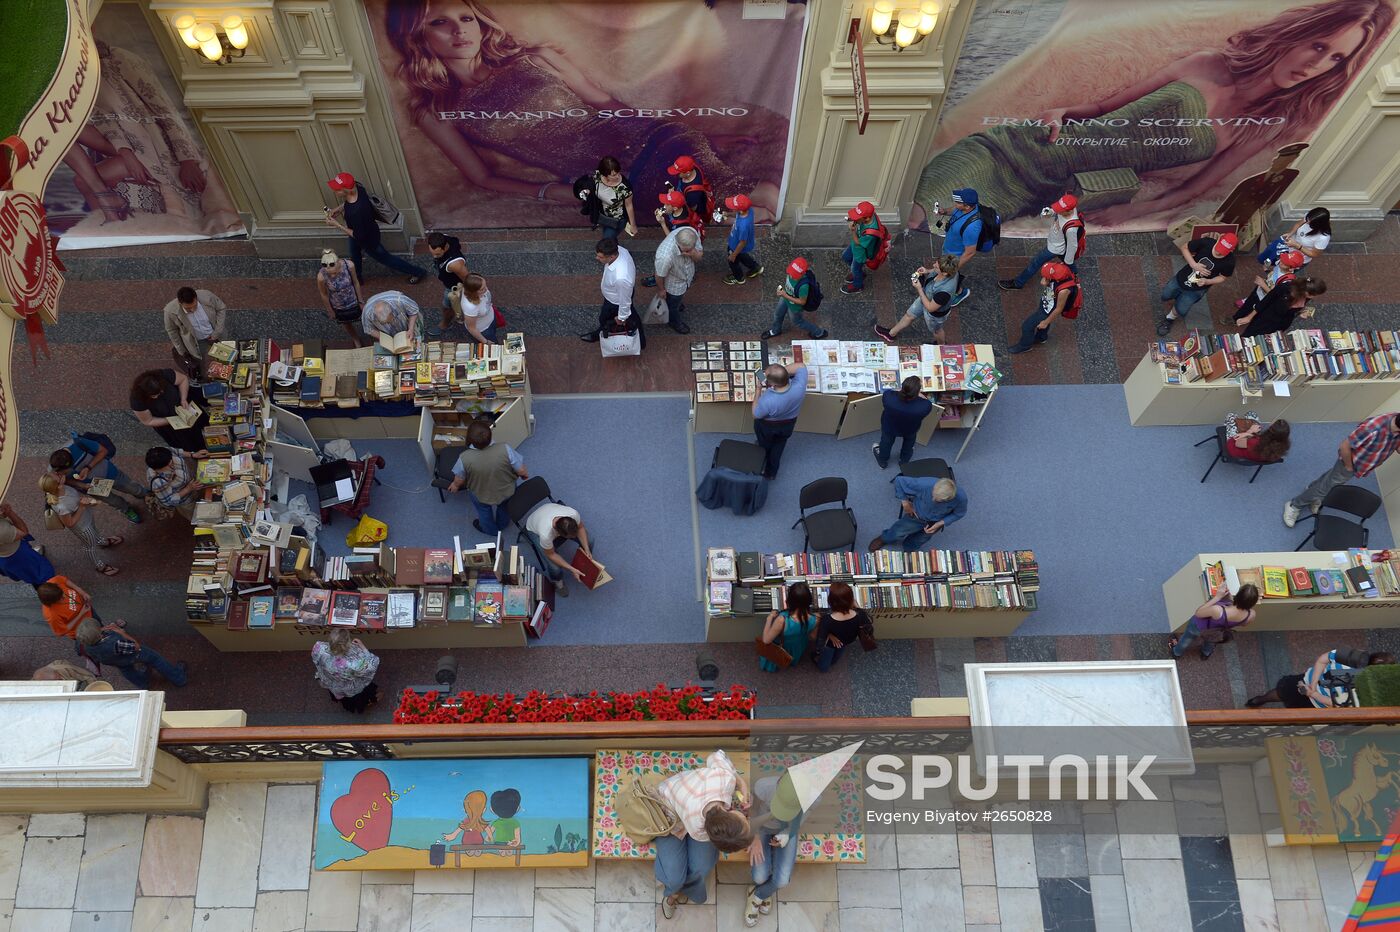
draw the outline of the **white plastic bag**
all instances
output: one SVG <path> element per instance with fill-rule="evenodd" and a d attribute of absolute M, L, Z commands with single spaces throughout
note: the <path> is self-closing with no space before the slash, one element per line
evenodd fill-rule
<path fill-rule="evenodd" d="M 302 528 L 309 543 L 315 545 L 318 531 L 321 525 L 319 510 L 312 510 L 306 495 L 297 495 L 284 505 L 276 502 L 270 502 L 268 508 L 274 520 Z"/>
<path fill-rule="evenodd" d="M 343 459 L 349 461 L 358 461 L 359 459 L 349 440 L 344 438 L 338 438 L 325 443 L 323 449 L 324 454 L 331 459 Z"/>
<path fill-rule="evenodd" d="M 641 353 L 641 343 L 640 332 L 618 334 L 604 334 L 599 340 L 602 357 L 637 356 Z"/>
<path fill-rule="evenodd" d="M 642 316 L 642 322 L 644 326 L 649 326 L 669 323 L 669 307 L 666 302 L 664 296 L 659 293 L 653 296 Z"/>

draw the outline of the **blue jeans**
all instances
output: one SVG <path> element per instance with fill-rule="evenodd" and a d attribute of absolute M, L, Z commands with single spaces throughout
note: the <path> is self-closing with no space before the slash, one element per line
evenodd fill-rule
<path fill-rule="evenodd" d="M 1206 289 L 1200 289 L 1184 288 L 1174 275 L 1163 288 L 1160 297 L 1161 302 L 1173 301 L 1176 314 L 1178 318 L 1185 318 L 1192 307 L 1204 297 Z"/>
<path fill-rule="evenodd" d="M 840 658 L 848 645 L 836 648 L 824 641 L 815 650 L 813 655 L 819 672 L 828 672 Z"/>
<path fill-rule="evenodd" d="M 526 529 L 526 535 L 534 545 L 539 556 L 541 568 L 548 578 L 556 582 L 566 577 L 566 571 L 550 560 L 545 554 L 544 547 L 538 535 Z M 572 538 L 558 539 L 550 542 L 552 549 L 558 552 L 566 542 L 572 542 L 577 545 L 578 541 Z M 596 554 L 597 546 L 597 536 L 590 531 L 589 536 L 591 550 Z M 571 573 L 568 578 L 573 579 Z"/>
<path fill-rule="evenodd" d="M 1031 279 L 1039 277 L 1040 269 L 1044 264 L 1053 260 L 1063 261 L 1062 255 L 1051 252 L 1048 248 L 1044 248 L 1030 259 L 1025 269 L 1015 277 L 1014 282 L 1019 287 L 1024 287 Z M 1069 268 L 1074 271 L 1075 266 L 1070 263 Z"/>
<path fill-rule="evenodd" d="M 852 247 L 847 246 L 842 255 L 842 259 L 850 268 L 853 276 L 852 287 L 858 289 L 863 288 L 865 271 L 865 263 L 856 261 L 854 257 Z"/>
<path fill-rule="evenodd" d="M 108 664 L 118 667 L 126 679 L 138 689 L 148 689 L 151 667 L 177 687 L 186 685 L 187 679 L 185 673 L 178 667 L 170 663 L 149 647 L 142 646 L 138 653 L 124 664 Z M 145 669 L 137 669 L 135 664 L 146 664 Z"/>
<path fill-rule="evenodd" d="M 688 836 L 681 838 L 669 834 L 653 839 L 656 854 L 654 868 L 655 877 L 664 887 L 666 896 L 685 894 L 693 904 L 703 904 L 707 898 L 706 879 L 717 863 L 719 852 L 710 842 L 702 842 Z"/>
<path fill-rule="evenodd" d="M 817 338 L 823 330 L 803 317 L 803 311 L 796 309 L 789 311 L 788 304 L 785 299 L 779 298 L 771 329 L 775 333 L 783 333 L 785 317 L 790 314 L 795 325 L 803 330 L 810 336 Z"/>
<path fill-rule="evenodd" d="M 932 535 L 924 531 L 924 527 L 931 522 L 927 522 L 919 518 L 902 515 L 890 526 L 882 532 L 880 536 L 887 544 L 900 543 L 904 551 L 911 552 L 922 549 L 928 542 Z"/>
<path fill-rule="evenodd" d="M 882 427 L 878 446 L 875 453 L 877 461 L 882 469 L 888 465 L 896 435 Z M 902 443 L 898 462 L 902 466 L 910 462 L 915 445 L 917 432 L 900 436 Z"/>
<path fill-rule="evenodd" d="M 1176 644 L 1172 649 L 1173 657 L 1180 658 L 1203 633 L 1198 626 L 1196 618 L 1193 616 L 1188 622 L 1185 628 L 1179 636 Z"/>
<path fill-rule="evenodd" d="M 393 270 L 412 276 L 424 277 L 429 273 L 423 268 L 415 265 L 388 251 L 380 241 L 372 247 L 362 247 L 352 236 L 349 240 L 350 258 L 362 283 L 365 276 L 363 261 L 363 254 L 367 254 Z"/>
<path fill-rule="evenodd" d="M 799 844 L 798 836 L 804 813 L 799 813 L 791 822 L 769 825 L 758 832 L 766 856 L 763 863 L 751 867 L 751 878 L 755 885 L 754 895 L 761 900 L 767 900 L 789 883 L 795 866 Z M 786 831 L 790 836 L 787 846 L 777 847 L 768 844 L 771 838 Z"/>
<path fill-rule="evenodd" d="M 627 222 L 625 216 L 615 219 L 600 214 L 598 222 L 602 238 L 611 238 L 615 240 L 620 240 Z"/>
<path fill-rule="evenodd" d="M 493 317 L 491 324 L 480 331 L 485 340 L 493 342 L 497 342 L 497 325 Z M 471 342 L 478 342 L 470 335 L 470 331 L 467 331 L 467 339 Z"/>
<path fill-rule="evenodd" d="M 1046 314 L 1038 306 L 1023 322 L 1019 341 L 1014 348 L 1021 349 L 1030 349 L 1034 344 L 1046 342 L 1051 328 L 1039 329 L 1039 324 L 1046 320 Z"/>
<path fill-rule="evenodd" d="M 483 504 L 472 492 L 468 491 L 469 500 L 477 512 L 482 531 L 489 535 L 496 534 L 508 527 L 509 521 L 504 502 L 494 505 Z"/>

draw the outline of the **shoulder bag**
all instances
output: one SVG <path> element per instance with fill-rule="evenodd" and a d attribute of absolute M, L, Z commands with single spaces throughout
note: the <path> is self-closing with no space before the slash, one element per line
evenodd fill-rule
<path fill-rule="evenodd" d="M 858 629 L 858 637 L 861 645 L 865 652 L 870 652 L 876 650 L 879 646 L 874 634 L 873 624 L 867 624 Z"/>
<path fill-rule="evenodd" d="M 788 668 L 794 662 L 791 654 L 778 644 L 766 642 L 759 636 L 755 641 L 756 654 L 774 664 L 780 670 Z"/>
<path fill-rule="evenodd" d="M 370 192 L 369 199 L 375 217 L 378 221 L 387 225 L 396 226 L 401 223 L 401 213 L 397 207 L 386 198 Z"/>
<path fill-rule="evenodd" d="M 657 795 L 657 786 L 674 774 L 644 773 L 619 790 L 614 800 L 614 808 L 619 829 L 636 844 L 647 844 L 657 837 L 672 833 L 681 820 Z"/>

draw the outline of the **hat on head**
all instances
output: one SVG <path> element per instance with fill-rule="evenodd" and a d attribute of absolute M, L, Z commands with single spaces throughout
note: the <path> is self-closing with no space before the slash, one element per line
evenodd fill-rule
<path fill-rule="evenodd" d="M 1218 244 L 1224 251 L 1227 254 L 1234 251 L 1238 245 L 1238 237 L 1233 233 L 1226 233 L 1218 238 Z"/>
<path fill-rule="evenodd" d="M 19 548 L 22 537 L 18 529 L 8 519 L 0 518 L 0 558 L 7 558 L 14 555 Z"/>
<path fill-rule="evenodd" d="M 866 219 L 873 216 L 875 212 L 874 205 L 867 201 L 862 201 L 848 211 L 847 216 L 848 220 L 855 221 Z"/>
<path fill-rule="evenodd" d="M 679 175 L 683 173 L 695 170 L 697 166 L 694 160 L 691 156 L 685 155 L 677 158 L 667 169 L 668 174 L 675 176 Z"/>
<path fill-rule="evenodd" d="M 320 263 L 324 266 L 330 266 L 336 264 L 338 257 L 334 251 L 329 249 L 323 249 L 321 255 Z"/>
<path fill-rule="evenodd" d="M 952 195 L 954 203 L 965 204 L 973 206 L 978 205 L 978 193 L 975 189 L 967 188 L 963 188 L 954 190 Z"/>
<path fill-rule="evenodd" d="M 344 191 L 353 189 L 356 184 L 355 178 L 349 172 L 341 172 L 327 182 L 328 186 L 333 190 L 338 191 Z"/>
<path fill-rule="evenodd" d="M 792 278 L 799 278 L 806 274 L 810 267 L 808 262 L 805 258 L 797 257 L 790 264 L 787 268 L 787 275 Z"/>
<path fill-rule="evenodd" d="M 1295 250 L 1288 250 L 1278 257 L 1278 264 L 1283 268 L 1296 270 L 1302 267 L 1306 262 L 1306 258 L 1302 252 Z"/>
<path fill-rule="evenodd" d="M 678 191 L 670 190 L 660 195 L 659 198 L 660 203 L 671 206 L 685 206 L 685 200 L 684 195 Z"/>
<path fill-rule="evenodd" d="M 1077 199 L 1073 194 L 1066 193 L 1051 205 L 1051 209 L 1058 213 L 1069 213 L 1077 208 Z"/>
<path fill-rule="evenodd" d="M 750 198 L 743 194 L 738 194 L 725 199 L 724 204 L 727 208 L 738 211 L 748 210 L 752 205 Z"/>
<path fill-rule="evenodd" d="M 1066 281 L 1072 276 L 1072 272 L 1068 266 L 1062 262 L 1051 261 L 1045 263 L 1041 266 L 1039 274 L 1043 278 L 1056 282 Z"/>
<path fill-rule="evenodd" d="M 776 783 L 772 797 L 769 801 L 770 811 L 775 818 L 781 821 L 791 821 L 803 812 L 803 808 L 800 799 L 797 794 L 790 771 L 783 774 Z"/>

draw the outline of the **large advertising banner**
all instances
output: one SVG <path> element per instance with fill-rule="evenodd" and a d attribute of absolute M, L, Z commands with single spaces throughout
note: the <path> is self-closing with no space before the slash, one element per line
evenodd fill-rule
<path fill-rule="evenodd" d="M 936 202 L 947 208 L 954 188 L 970 187 L 1002 215 L 1005 233 L 1040 236 L 1044 222 L 1032 219 L 1061 194 L 1074 192 L 1094 229 L 1120 232 L 1161 230 L 1190 214 L 1209 216 L 1242 178 L 1268 168 L 1280 148 L 1309 139 L 1336 104 L 1346 96 L 1391 32 L 1396 14 L 1390 0 L 1326 0 L 1308 3 L 1246 0 L 978 0 L 928 162 L 918 180 L 909 226 L 923 227 Z"/>
<path fill-rule="evenodd" d="M 365 0 L 395 106 L 394 116 L 425 225 L 441 228 L 555 227 L 584 224 L 571 185 L 608 155 L 617 158 L 636 195 L 637 222 L 650 222 L 674 159 L 692 155 L 718 197 L 748 193 L 761 220 L 777 211 L 803 32 L 804 5 L 727 2 L 710 6 L 697 0 L 638 0 L 592 3 L 500 2 L 490 6 L 468 0 Z"/>
<path fill-rule="evenodd" d="M 245 232 L 243 224 L 205 149 L 138 4 L 107 3 L 92 24 L 102 77 L 93 114 L 45 188 L 44 199 L 51 227 L 61 235 L 60 250 L 201 239 Z"/>

